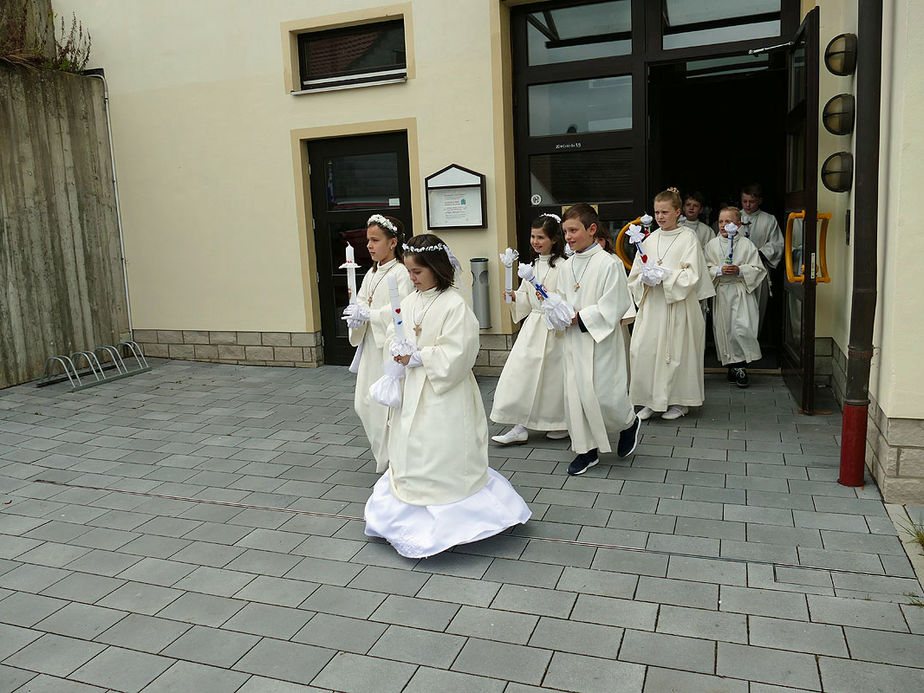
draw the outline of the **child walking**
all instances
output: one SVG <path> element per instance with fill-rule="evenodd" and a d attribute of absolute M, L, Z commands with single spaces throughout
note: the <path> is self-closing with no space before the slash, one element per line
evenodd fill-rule
<path fill-rule="evenodd" d="M 784 238 L 777 220 L 774 216 L 760 209 L 763 201 L 762 187 L 757 183 L 744 186 L 741 191 L 742 225 L 743 234 L 757 247 L 760 259 L 767 271 L 756 292 L 759 310 L 759 324 L 763 323 L 770 292 L 770 279 L 769 272 L 777 267 L 783 256 L 784 248 Z"/>
<path fill-rule="evenodd" d="M 531 514 L 523 500 L 504 477 L 488 467 L 488 429 L 481 396 L 472 371 L 479 347 L 479 323 L 453 282 L 457 262 L 441 239 L 428 233 L 411 238 L 404 247 L 404 260 L 416 290 L 401 301 L 400 313 L 414 347 L 411 354 L 393 358 L 406 366 L 401 408 L 388 410 L 388 470 L 379 478 L 365 507 L 366 535 L 386 538 L 403 557 L 420 558 L 437 554 L 455 545 L 476 541 L 496 534 L 513 525 L 526 522 Z M 394 326 L 386 334 L 388 341 L 394 338 Z"/>
<path fill-rule="evenodd" d="M 685 195 L 683 202 L 683 215 L 685 219 L 682 224 L 693 231 L 702 247 L 705 247 L 708 242 L 715 238 L 715 233 L 711 227 L 699 220 L 699 216 L 702 212 L 705 206 L 705 199 L 701 192 L 696 191 Z"/>
<path fill-rule="evenodd" d="M 565 331 L 565 415 L 575 457 L 568 469 L 569 475 L 580 475 L 598 463 L 599 453 L 611 452 L 609 435 L 618 433 L 617 455 L 625 458 L 636 449 L 641 424 L 634 412 L 627 390 L 628 372 L 621 320 L 631 306 L 623 264 L 613 255 L 608 253 L 595 240 L 600 224 L 597 214 L 591 206 L 583 203 L 572 206 L 564 212 L 562 224 L 566 241 L 575 252 L 564 264 L 558 275 L 558 292 L 576 311 L 571 323 Z"/>
<path fill-rule="evenodd" d="M 728 368 L 728 380 L 743 388 L 749 385 L 746 364 L 762 358 L 758 339 L 759 311 L 756 292 L 767 274 L 756 247 L 748 238 L 740 234 L 741 211 L 734 207 L 726 207 L 719 211 L 719 235 L 706 246 L 705 255 L 709 272 L 715 285 L 716 293 L 713 321 L 716 349 L 720 362 Z"/>
<path fill-rule="evenodd" d="M 654 215 L 659 227 L 641 243 L 641 252 L 636 257 L 627 282 L 638 307 L 630 350 L 631 378 L 630 399 L 642 408 L 637 415 L 645 421 L 656 412 L 662 412 L 662 418 L 672 420 L 685 416 L 690 406 L 700 406 L 704 398 L 703 364 L 705 344 L 705 321 L 698 301 L 715 295 L 701 248 L 694 233 L 678 224 L 681 211 L 681 199 L 676 189 L 667 189 L 654 198 Z"/>
<path fill-rule="evenodd" d="M 523 444 L 528 440 L 528 429 L 546 431 L 546 438 L 559 439 L 567 437 L 563 397 L 563 336 L 561 332 L 547 330 L 541 307 L 543 299 L 530 282 L 523 279 L 518 290 L 510 293 L 512 300 L 510 306 L 514 321 L 525 320 L 503 369 L 495 391 L 491 420 L 497 423 L 512 424 L 512 428 L 502 434 L 493 436 L 492 440 L 500 445 Z M 559 270 L 564 261 L 564 240 L 558 215 L 542 214 L 531 223 L 530 242 L 535 255 L 533 270 L 536 278 L 548 292 L 556 291 Z"/>
<path fill-rule="evenodd" d="M 382 358 L 386 332 L 391 323 L 391 308 L 386 280 L 390 275 L 396 278 L 400 296 L 406 296 L 414 290 L 407 271 L 401 261 L 404 232 L 402 222 L 393 217 L 376 214 L 369 218 L 366 231 L 367 249 L 374 263 L 373 267 L 365 275 L 354 304 L 349 305 L 343 314 L 349 328 L 349 342 L 357 348 L 356 385 L 354 396 L 354 408 L 363 426 L 376 462 L 376 469 L 380 473 L 387 469 L 388 461 L 385 431 L 388 409 L 370 398 L 369 387 L 383 375 Z"/>

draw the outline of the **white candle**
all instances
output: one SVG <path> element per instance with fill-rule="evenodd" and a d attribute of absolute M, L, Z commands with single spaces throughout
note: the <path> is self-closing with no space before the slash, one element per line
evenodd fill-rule
<path fill-rule="evenodd" d="M 401 312 L 400 299 L 397 282 L 395 275 L 389 274 L 386 278 L 388 291 L 392 308 L 392 316 L 395 332 L 395 339 L 399 341 L 404 339 L 405 335 L 403 325 L 403 318 Z"/>
<path fill-rule="evenodd" d="M 356 278 L 356 264 L 354 258 L 354 250 L 351 244 L 347 243 L 346 250 L 346 260 L 345 264 L 347 269 L 347 275 L 349 299 L 349 304 L 355 304 L 357 295 Z"/>
<path fill-rule="evenodd" d="M 508 247 L 505 252 L 499 256 L 502 263 L 505 267 L 505 299 L 507 303 L 511 303 L 512 299 L 511 294 L 513 290 L 513 264 L 518 258 L 518 252 Z"/>

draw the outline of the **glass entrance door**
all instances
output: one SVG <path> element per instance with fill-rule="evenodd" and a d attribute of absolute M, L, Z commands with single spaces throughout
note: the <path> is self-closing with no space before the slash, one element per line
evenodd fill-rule
<path fill-rule="evenodd" d="M 354 349 L 349 345 L 347 326 L 340 316 L 348 303 L 346 270 L 339 269 L 345 261 L 346 247 L 348 243 L 354 248 L 355 260 L 363 268 L 357 271 L 357 286 L 372 263 L 366 248 L 365 236 L 366 222 L 372 214 L 387 214 L 402 221 L 408 236 L 412 234 L 412 227 L 407 138 L 405 132 L 312 141 L 308 143 L 312 208 L 325 364 L 350 365 Z"/>
<path fill-rule="evenodd" d="M 819 11 L 817 7 L 807 14 L 787 51 L 788 85 L 786 187 L 787 240 L 786 249 L 795 272 L 784 279 L 783 376 L 804 413 L 814 413 L 815 298 L 817 253 L 817 174 L 818 130 Z"/>

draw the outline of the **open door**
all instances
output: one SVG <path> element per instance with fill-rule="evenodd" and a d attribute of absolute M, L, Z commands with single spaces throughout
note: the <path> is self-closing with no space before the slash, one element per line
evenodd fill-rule
<path fill-rule="evenodd" d="M 796 269 L 795 276 L 788 275 L 784 280 L 784 328 L 782 358 L 782 371 L 786 382 L 804 413 L 814 414 L 815 303 L 817 240 L 817 207 L 819 35 L 819 10 L 816 6 L 807 14 L 787 49 L 788 97 L 786 120 L 787 141 L 785 206 L 787 218 L 787 261 Z"/>

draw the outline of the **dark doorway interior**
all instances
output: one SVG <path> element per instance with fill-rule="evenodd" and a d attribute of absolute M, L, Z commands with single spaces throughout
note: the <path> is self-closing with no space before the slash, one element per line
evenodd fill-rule
<path fill-rule="evenodd" d="M 739 191 L 742 185 L 758 181 L 764 188 L 764 210 L 775 215 L 783 228 L 785 168 L 786 164 L 786 76 L 784 55 L 766 54 L 755 57 L 745 55 L 650 65 L 648 88 L 649 140 L 649 189 L 652 195 L 671 185 L 684 192 L 699 190 L 706 197 L 710 223 L 715 221 L 719 209 L 726 204 L 740 206 Z M 772 275 L 773 295 L 770 299 L 761 339 L 763 358 L 755 367 L 779 369 L 783 329 L 782 294 L 782 269 L 780 265 Z M 718 367 L 709 327 L 707 335 L 706 367 Z"/>

